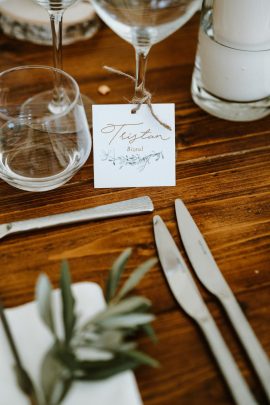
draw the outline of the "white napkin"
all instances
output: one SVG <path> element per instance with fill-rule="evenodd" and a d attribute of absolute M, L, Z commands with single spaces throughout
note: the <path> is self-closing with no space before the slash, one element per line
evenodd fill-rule
<path fill-rule="evenodd" d="M 40 364 L 43 356 L 52 343 L 52 338 L 49 332 L 40 319 L 37 310 L 36 303 L 32 302 L 27 304 L 14 308 L 5 311 L 8 320 L 23 363 L 35 383 L 38 385 Z M 98 382 L 75 382 L 63 403 L 63 405 L 86 405 L 90 404 L 99 405 L 142 405 L 142 401 L 138 389 L 134 375 L 131 371 L 127 371 L 105 380 Z M 0 405 L 28 405 L 29 403 L 27 399 L 18 388 L 12 367 L 14 363 L 3 329 L 2 324 L 0 324 Z M 79 283 L 72 286 L 73 292 L 76 299 L 76 311 L 80 316 L 80 321 L 83 322 L 100 310 L 104 308 L 105 302 L 101 288 L 96 283 Z M 53 294 L 56 313 L 60 315 L 60 294 L 58 289 Z M 61 325 L 60 316 L 56 321 L 57 325 Z"/>

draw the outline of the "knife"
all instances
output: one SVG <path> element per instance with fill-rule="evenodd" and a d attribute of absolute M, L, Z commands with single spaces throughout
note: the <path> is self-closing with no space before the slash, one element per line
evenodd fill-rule
<path fill-rule="evenodd" d="M 191 215 L 182 201 L 178 199 L 175 203 L 176 213 L 179 231 L 187 254 L 196 274 L 204 286 L 221 301 L 250 359 L 266 393 L 269 401 L 270 399 L 270 364 L 267 356 L 246 318 L 241 309 L 232 291 L 224 278 L 213 257 L 203 237 L 193 219 Z"/>
<path fill-rule="evenodd" d="M 152 201 L 148 196 L 146 196 L 114 203 L 81 210 L 37 218 L 22 221 L 12 222 L 0 225 L 0 239 L 10 234 L 31 230 L 46 228 L 54 226 L 79 222 L 101 219 L 125 216 L 143 213 L 153 212 L 154 208 Z"/>
<path fill-rule="evenodd" d="M 155 216 L 153 220 L 154 226 L 154 232 L 157 249 L 162 268 L 170 288 L 175 298 L 184 311 L 196 321 L 202 330 L 207 340 L 228 385 L 228 386 L 237 405 L 246 405 L 257 404 L 238 368 L 215 322 L 207 308 L 183 258 L 166 226 L 163 221 L 159 216 Z"/>

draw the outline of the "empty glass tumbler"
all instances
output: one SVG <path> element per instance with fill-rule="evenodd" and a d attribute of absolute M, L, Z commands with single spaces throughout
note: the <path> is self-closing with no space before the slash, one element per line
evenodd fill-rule
<path fill-rule="evenodd" d="M 270 0 L 204 0 L 199 33 L 199 41 L 192 83 L 192 93 L 193 99 L 201 108 L 218 117 L 236 121 L 249 121 L 259 119 L 269 114 L 270 99 Z"/>
<path fill-rule="evenodd" d="M 20 66 L 0 73 L 0 177 L 8 183 L 18 188 L 29 191 L 44 191 L 56 188 L 68 181 L 86 161 L 91 151 L 91 139 L 84 109 L 81 99 L 78 85 L 72 77 L 60 70 L 44 66 Z M 59 113 L 51 112 L 50 106 L 56 91 L 60 91 L 65 99 L 65 108 Z M 56 88 L 56 83 L 61 83 L 61 88 Z"/>

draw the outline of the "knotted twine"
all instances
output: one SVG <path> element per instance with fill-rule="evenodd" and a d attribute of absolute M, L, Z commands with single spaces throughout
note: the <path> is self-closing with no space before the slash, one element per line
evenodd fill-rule
<path fill-rule="evenodd" d="M 157 122 L 161 125 L 167 129 L 171 131 L 171 127 L 160 119 L 154 111 L 152 105 L 151 101 L 152 99 L 152 95 L 143 85 L 143 83 L 142 83 L 136 88 L 141 91 L 142 95 L 143 96 L 139 97 L 134 96 L 131 101 L 128 101 L 132 104 L 136 104 L 136 105 L 131 111 L 132 114 L 136 113 L 140 108 L 142 104 L 146 103 L 152 115 Z M 111 72 L 130 79 L 131 80 L 136 84 L 136 79 L 135 77 L 131 75 L 114 68 L 107 66 L 103 66 L 104 69 Z"/>

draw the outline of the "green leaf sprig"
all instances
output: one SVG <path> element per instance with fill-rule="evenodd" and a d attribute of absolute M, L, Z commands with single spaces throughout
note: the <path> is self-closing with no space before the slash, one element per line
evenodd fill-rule
<path fill-rule="evenodd" d="M 130 294 L 144 276 L 156 263 L 156 259 L 150 259 L 135 269 L 127 280 L 119 287 L 121 276 L 132 253 L 132 249 L 126 249 L 114 263 L 108 277 L 105 294 L 107 305 L 105 309 L 97 314 L 82 325 L 78 323 L 79 318 L 75 310 L 75 300 L 71 287 L 71 279 L 68 262 L 64 261 L 61 267 L 60 285 L 62 305 L 62 318 L 64 334 L 64 338 L 58 336 L 55 320 L 55 315 L 52 297 L 52 286 L 48 278 L 45 274 L 40 275 L 36 287 L 36 296 L 39 314 L 41 318 L 53 337 L 54 343 L 43 359 L 41 370 L 41 388 L 38 393 L 36 405 L 59 405 L 67 394 L 73 383 L 77 380 L 92 381 L 104 379 L 126 370 L 133 369 L 141 365 L 146 365 L 158 368 L 158 362 L 147 354 L 139 350 L 136 338 L 138 332 L 143 331 L 155 342 L 156 338 L 151 323 L 155 318 L 150 312 L 151 302 L 147 298 Z"/>

